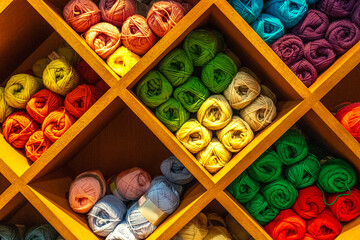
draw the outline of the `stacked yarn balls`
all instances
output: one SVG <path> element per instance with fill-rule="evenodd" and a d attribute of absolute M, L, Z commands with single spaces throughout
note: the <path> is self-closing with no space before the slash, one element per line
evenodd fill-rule
<path fill-rule="evenodd" d="M 76 31 L 82 35 L 87 43 L 102 59 L 106 60 L 108 64 L 121 78 L 140 60 L 141 56 L 150 50 L 155 44 L 158 38 L 162 37 L 172 29 L 186 14 L 192 7 L 190 4 L 179 1 L 164 0 L 153 3 L 151 7 L 146 5 L 141 5 L 134 0 L 100 0 L 98 7 L 92 0 L 70 0 L 63 10 L 63 15 L 67 23 Z"/>
<path fill-rule="evenodd" d="M 26 229 L 21 228 L 15 225 L 11 224 L 1 224 L 0 227 L 0 238 L 6 240 L 53 240 L 64 239 L 57 232 L 50 224 L 49 225 L 48 223 L 37 226 L 30 227 Z"/>
<path fill-rule="evenodd" d="M 276 116 L 276 97 L 266 86 L 262 85 L 256 75 L 249 69 L 245 67 L 239 68 L 241 64 L 239 58 L 229 50 L 225 50 L 225 44 L 223 36 L 218 32 L 212 29 L 196 29 L 185 38 L 182 48 L 176 48 L 166 55 L 160 62 L 157 67 L 146 74 L 137 85 L 136 94 L 145 105 L 154 110 L 156 116 L 170 131 L 175 132 L 177 138 L 191 153 L 195 154 L 198 161 L 212 174 L 218 172 L 231 158 L 233 153 L 238 152 L 251 142 L 254 136 L 253 131 L 257 132 L 269 125 Z"/>
<path fill-rule="evenodd" d="M 360 191 L 354 187 L 357 177 L 354 169 L 347 161 L 337 158 L 328 157 L 320 161 L 312 152 L 303 134 L 298 129 L 290 129 L 269 149 L 264 153 L 227 188 L 228 192 L 238 201 L 245 206 L 247 210 L 260 224 L 265 226 L 265 230 L 270 234 L 273 239 L 283 239 L 288 238 L 300 240 L 306 236 L 310 239 L 334 239 L 341 231 L 341 222 L 350 221 L 360 215 Z"/>
<path fill-rule="evenodd" d="M 34 64 L 30 74 L 23 73 L 14 75 L 9 79 L 5 87 L 0 87 L 0 123 L 2 123 L 2 133 L 7 142 L 16 148 L 25 150 L 26 155 L 31 161 L 35 161 L 56 141 L 73 125 L 77 118 L 79 118 L 101 97 L 108 87 L 90 67 L 86 62 L 82 61 L 78 54 L 68 44 L 61 44 L 57 50 L 53 52 L 47 57 L 38 60 Z"/>
<path fill-rule="evenodd" d="M 184 185 L 188 184 L 194 179 L 192 175 L 182 164 L 176 157 L 172 156 L 163 161 L 160 168 L 163 175 L 156 177 L 152 179 L 149 173 L 142 169 L 137 167 L 125 170 L 105 181 L 103 174 L 98 170 L 84 172 L 77 176 L 71 185 L 69 191 L 69 203 L 74 212 L 81 213 L 87 213 L 88 222 L 89 226 L 95 234 L 102 237 L 106 237 L 106 240 L 125 240 L 146 239 L 159 226 L 164 219 L 175 211 L 179 205 Z"/>

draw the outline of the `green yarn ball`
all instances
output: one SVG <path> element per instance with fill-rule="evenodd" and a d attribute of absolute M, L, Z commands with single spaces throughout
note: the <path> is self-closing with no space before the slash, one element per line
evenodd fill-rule
<path fill-rule="evenodd" d="M 250 202 L 248 202 L 245 206 L 246 210 L 262 225 L 265 225 L 273 220 L 279 214 L 279 210 L 278 209 L 271 206 L 266 200 L 263 195 L 262 195 L 258 193 L 252 198 Z"/>
<path fill-rule="evenodd" d="M 295 188 L 299 189 L 307 187 L 313 184 L 317 181 L 320 171 L 321 168 L 319 160 L 313 155 L 309 154 L 305 159 L 301 161 L 287 167 L 284 174 L 287 179 Z"/>
<path fill-rule="evenodd" d="M 174 132 L 178 130 L 189 118 L 190 117 L 190 113 L 183 107 L 179 101 L 173 98 L 170 98 L 170 99 L 161 105 L 157 108 L 156 107 L 155 113 L 156 117 L 171 131 Z"/>
<path fill-rule="evenodd" d="M 74 89 L 75 89 L 79 82 L 79 78 L 76 72 L 73 67 L 71 67 L 67 61 L 63 59 L 57 59 L 52 61 L 48 65 L 44 71 L 43 76 L 43 82 L 46 87 L 50 90 L 61 95 L 65 96 Z"/>
<path fill-rule="evenodd" d="M 13 108 L 7 104 L 6 100 L 5 99 L 5 89 L 2 87 L 0 87 L 0 123 L 3 123 L 7 118 L 13 111 Z"/>
<path fill-rule="evenodd" d="M 11 77 L 7 83 L 5 89 L 5 99 L 9 106 L 20 109 L 25 109 L 27 103 L 33 95 L 39 91 L 42 87 L 41 83 L 41 79 L 27 74 L 16 74 Z"/>
<path fill-rule="evenodd" d="M 235 179 L 227 188 L 227 191 L 239 202 L 243 204 L 247 203 L 248 202 L 259 192 L 260 188 L 260 183 L 251 178 L 246 169 L 244 172 L 240 174 L 240 176 Z"/>
<path fill-rule="evenodd" d="M 80 56 L 68 43 L 64 42 L 64 43 L 60 45 L 56 51 L 57 54 L 64 59 L 71 65 L 75 67 L 81 61 L 81 57 Z"/>
<path fill-rule="evenodd" d="M 298 196 L 298 192 L 292 184 L 288 181 L 281 177 L 281 178 L 278 179 L 266 185 L 262 188 L 262 192 L 265 198 L 270 205 L 281 210 L 288 209 L 292 207 L 292 206 L 295 202 Z"/>
<path fill-rule="evenodd" d="M 329 160 L 321 166 L 320 175 L 319 173 L 318 183 L 321 188 L 326 192 L 331 193 L 337 193 L 346 191 L 353 187 L 357 181 L 357 177 L 355 172 L 352 166 L 344 160 L 335 158 Z"/>
<path fill-rule="evenodd" d="M 36 76 L 40 78 L 44 77 L 43 76 L 43 73 L 45 69 L 47 66 L 51 61 L 49 58 L 42 58 L 38 60 L 34 63 L 34 64 L 32 68 L 32 70 L 35 75 Z"/>
<path fill-rule="evenodd" d="M 218 53 L 202 70 L 201 78 L 206 87 L 211 91 L 215 93 L 220 93 L 224 91 L 228 86 L 231 82 L 235 76 L 237 72 L 237 68 L 234 62 L 230 57 L 223 53 Z"/>
<path fill-rule="evenodd" d="M 186 110 L 193 113 L 197 112 L 204 101 L 209 97 L 210 93 L 206 87 L 202 84 L 200 79 L 196 77 L 192 76 L 186 81 L 186 82 L 174 90 L 174 98 L 180 101 L 183 106 L 184 106 Z"/>
<path fill-rule="evenodd" d="M 248 171 L 251 177 L 258 181 L 263 183 L 267 183 L 275 180 L 279 178 L 281 174 L 282 170 L 282 165 L 283 165 L 277 153 L 273 150 L 267 150 L 252 164 L 249 166 Z"/>
<path fill-rule="evenodd" d="M 136 93 L 139 98 L 150 108 L 154 108 L 158 106 L 167 101 L 171 97 L 173 90 L 172 86 L 169 82 L 160 72 L 156 70 L 152 70 L 145 75 L 139 83 L 136 89 Z"/>
<path fill-rule="evenodd" d="M 193 64 L 187 56 L 184 50 L 179 48 L 177 48 L 172 51 L 166 55 L 166 57 L 159 63 L 158 68 L 162 74 L 166 77 L 173 86 L 178 86 L 185 82 L 192 74 L 194 70 Z"/>
<path fill-rule="evenodd" d="M 300 161 L 306 157 L 308 153 L 308 145 L 302 133 L 298 130 L 294 129 L 290 129 L 275 142 L 275 147 L 277 152 L 285 165 L 291 165 L 295 163 Z"/>

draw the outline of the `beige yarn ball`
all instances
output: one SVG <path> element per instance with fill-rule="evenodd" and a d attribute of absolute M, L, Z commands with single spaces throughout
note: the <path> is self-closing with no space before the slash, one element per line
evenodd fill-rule
<path fill-rule="evenodd" d="M 222 129 L 217 131 L 216 134 L 218 138 L 224 145 L 226 149 L 232 152 L 238 152 L 242 149 L 249 143 L 253 140 L 254 136 L 254 134 L 249 125 L 242 119 L 238 116 L 233 116 L 233 117 L 231 121 L 226 127 Z"/>
<path fill-rule="evenodd" d="M 234 240 L 253 240 L 254 238 L 243 228 L 241 224 L 239 224 L 230 214 L 225 217 L 225 221 L 227 225 L 228 229 Z"/>
<path fill-rule="evenodd" d="M 205 214 L 201 212 L 196 216 L 187 224 L 179 231 L 173 239 L 192 240 L 200 239 L 204 239 L 208 233 L 207 218 Z"/>
<path fill-rule="evenodd" d="M 5 99 L 5 89 L 2 87 L 0 87 L 0 123 L 3 123 L 7 118 L 13 111 L 13 108 L 7 104 L 6 100 Z"/>
<path fill-rule="evenodd" d="M 191 119 L 182 125 L 182 126 L 176 133 L 177 138 L 190 152 L 195 154 L 203 149 L 210 143 L 212 136 L 212 132 L 199 123 L 196 119 Z"/>
<path fill-rule="evenodd" d="M 198 121 L 207 128 L 211 130 L 218 130 L 226 126 L 231 120 L 232 114 L 233 114 L 232 109 L 228 102 L 223 95 L 212 95 L 203 103 L 198 111 L 197 116 Z"/>
<path fill-rule="evenodd" d="M 207 235 L 204 239 L 205 240 L 230 240 L 232 239 L 230 234 L 227 229 L 227 227 L 224 220 L 219 215 L 215 213 L 212 213 L 207 215 L 209 228 L 209 231 Z"/>

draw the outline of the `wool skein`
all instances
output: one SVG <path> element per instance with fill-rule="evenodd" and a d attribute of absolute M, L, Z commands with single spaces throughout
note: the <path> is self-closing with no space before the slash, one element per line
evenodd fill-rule
<path fill-rule="evenodd" d="M 57 48 L 56 52 L 59 56 L 67 61 L 70 65 L 74 67 L 78 65 L 81 60 L 81 58 L 79 54 L 66 42 L 64 42 Z"/>
<path fill-rule="evenodd" d="M 359 132 L 360 126 L 359 128 L 360 121 L 356 121 L 360 118 L 360 104 L 359 102 L 357 103 L 353 103 L 346 106 L 340 109 L 335 115 L 337 119 L 351 135 L 355 138 L 360 142 L 360 130 Z"/>
<path fill-rule="evenodd" d="M 263 7 L 263 1 L 261 0 L 228 0 L 228 1 L 235 10 L 248 24 L 252 24 L 259 16 Z"/>
<path fill-rule="evenodd" d="M 329 209 L 325 209 L 322 213 L 320 213 L 318 217 L 307 220 L 306 225 L 307 225 L 306 229 L 308 234 L 315 238 L 316 239 L 335 239 L 335 237 L 339 235 L 341 231 L 341 224 L 331 212 Z"/>
<path fill-rule="evenodd" d="M 238 176 L 226 189 L 237 201 L 243 204 L 247 203 L 259 192 L 260 188 L 260 183 L 249 176 L 248 170 L 246 170 Z"/>
<path fill-rule="evenodd" d="M 228 228 L 228 229 L 234 240 L 254 240 L 254 238 L 246 231 L 242 225 L 238 223 L 236 219 L 230 214 L 228 214 L 225 218 L 225 222 Z"/>
<path fill-rule="evenodd" d="M 245 205 L 246 210 L 262 225 L 265 225 L 273 220 L 279 214 L 279 210 L 278 209 L 273 207 L 265 200 L 264 196 L 258 193 Z"/>
<path fill-rule="evenodd" d="M 209 231 L 207 223 L 207 218 L 205 214 L 201 212 L 197 215 L 179 231 L 172 240 L 186 240 L 203 239 L 205 238 Z"/>
<path fill-rule="evenodd" d="M 295 26 L 292 32 L 303 40 L 306 41 L 311 41 L 320 39 L 324 37 L 327 30 L 329 26 L 329 20 L 327 16 L 327 15 L 320 11 L 312 9 L 310 9 L 306 14 L 302 20 Z"/>
<path fill-rule="evenodd" d="M 329 16 L 337 18 L 342 17 L 349 17 L 353 8 L 354 5 L 357 0 L 349 0 L 345 1 L 341 0 L 320 0 L 317 6 L 319 10 L 329 15 Z"/>
<path fill-rule="evenodd" d="M 110 23 L 118 27 L 121 27 L 127 18 L 130 17 L 135 14 L 136 8 L 136 2 L 133 0 L 100 0 L 99 7 L 101 11 L 101 15 L 103 20 L 106 22 Z"/>
<path fill-rule="evenodd" d="M 270 14 L 262 13 L 251 26 L 256 33 L 268 44 L 275 42 L 275 41 L 283 36 L 285 32 L 284 26 L 283 24 L 278 18 L 271 15 Z"/>
<path fill-rule="evenodd" d="M 9 115 L 13 112 L 13 108 L 7 104 L 6 100 L 5 99 L 5 88 L 1 87 L 0 88 L 0 123 L 3 123 Z"/>
<path fill-rule="evenodd" d="M 161 164 L 160 168 L 162 173 L 168 181 L 169 181 L 175 184 L 184 185 L 190 183 L 194 178 L 193 176 L 181 162 L 174 156 L 170 156 L 170 157 L 164 160 Z"/>
<path fill-rule="evenodd" d="M 269 183 L 262 188 L 262 192 L 265 198 L 270 205 L 274 207 L 282 210 L 286 209 L 291 208 L 295 202 L 298 196 L 298 193 L 294 186 L 288 181 L 281 177 L 280 178 L 270 183 Z"/>
<path fill-rule="evenodd" d="M 303 58 L 304 50 L 304 45 L 302 40 L 297 36 L 293 34 L 286 34 L 271 45 L 271 47 L 275 53 L 279 56 L 282 61 L 289 66 L 290 66 L 298 61 Z"/>
<path fill-rule="evenodd" d="M 360 3 L 359 1 L 355 1 L 357 2 L 355 3 L 351 14 L 351 19 L 353 23 L 357 24 L 358 27 L 360 27 Z"/>
<path fill-rule="evenodd" d="M 32 134 L 28 140 L 25 145 L 25 149 L 26 155 L 31 161 L 35 162 L 51 145 L 52 144 L 50 140 L 45 137 L 42 131 L 43 130 L 38 130 Z"/>
<path fill-rule="evenodd" d="M 179 101 L 173 98 L 170 98 L 170 99 L 161 105 L 157 108 L 156 107 L 155 113 L 156 117 L 171 131 L 174 132 L 176 131 L 189 119 L 190 115 L 188 111 L 183 107 Z"/>
<path fill-rule="evenodd" d="M 37 227 L 33 227 L 27 230 L 25 234 L 25 240 L 56 240 L 59 234 L 57 232 L 50 224 L 44 224 Z"/>
<path fill-rule="evenodd" d="M 42 78 L 43 77 L 43 73 L 46 67 L 51 61 L 47 56 L 46 58 L 42 58 L 36 61 L 32 67 L 32 71 L 36 77 Z"/>
<path fill-rule="evenodd" d="M 270 150 L 268 149 L 253 163 L 248 167 L 248 171 L 251 177 L 257 181 L 264 183 L 272 182 L 272 181 L 276 180 L 280 177 L 282 170 L 282 163 L 280 159 L 280 157 L 274 150 Z"/>
<path fill-rule="evenodd" d="M 334 63 L 336 59 L 336 54 L 330 43 L 328 42 L 324 39 L 320 39 L 307 43 L 304 48 L 304 56 L 306 60 L 307 60 L 314 66 L 318 73 L 323 71 L 327 69 L 330 65 Z"/>
<path fill-rule="evenodd" d="M 326 201 L 331 204 L 331 203 L 335 203 L 331 205 L 329 205 L 329 208 L 339 221 L 346 222 L 350 221 L 354 219 L 360 215 L 360 192 L 358 189 L 352 188 L 351 191 L 351 195 L 349 191 L 344 192 L 345 196 L 342 196 L 338 197 L 338 194 L 332 194 L 328 196 L 327 195 Z"/>
<path fill-rule="evenodd" d="M 54 142 L 58 140 L 72 125 L 75 121 L 74 117 L 73 117 L 67 112 L 65 108 L 62 107 L 50 113 L 45 119 L 42 125 L 42 132 L 43 130 L 45 136 L 52 142 Z"/>
<path fill-rule="evenodd" d="M 107 60 L 107 64 L 121 77 L 122 77 L 129 71 L 130 71 L 133 66 L 141 59 L 140 56 L 139 56 L 132 52 L 130 50 L 123 46 L 122 46 L 116 50 L 113 54 L 111 54 Z"/>
<path fill-rule="evenodd" d="M 209 229 L 208 233 L 204 239 L 205 240 L 230 240 L 232 239 L 230 234 L 227 229 L 225 222 L 222 217 L 215 213 L 211 213 L 207 215 Z"/>
<path fill-rule="evenodd" d="M 303 189 L 300 189 L 298 192 L 299 195 L 294 204 L 292 208 L 298 215 L 305 219 L 310 219 L 316 217 L 324 210 L 326 206 L 323 200 L 323 195 L 321 191 L 317 186 L 314 185 Z"/>
<path fill-rule="evenodd" d="M 124 221 L 123 221 L 115 227 L 115 228 L 106 238 L 106 240 L 137 240 L 137 238 L 135 237 L 125 219 Z"/>
<path fill-rule="evenodd" d="M 19 229 L 14 225 L 6 225 L 2 224 L 1 226 L 0 224 L 0 238 L 6 240 L 22 240 L 21 235 L 20 237 Z"/>
<path fill-rule="evenodd" d="M 83 60 L 75 67 L 76 71 L 85 83 L 89 84 L 94 85 L 100 81 L 101 81 L 101 79 L 99 75 Z"/>

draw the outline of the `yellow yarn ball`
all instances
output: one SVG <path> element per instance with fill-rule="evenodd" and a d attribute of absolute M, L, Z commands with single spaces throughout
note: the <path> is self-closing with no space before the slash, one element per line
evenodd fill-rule
<path fill-rule="evenodd" d="M 250 142 L 251 142 L 254 137 L 254 136 L 253 132 L 248 124 L 242 119 L 238 116 L 233 116 L 233 117 L 230 123 L 224 128 L 216 132 L 218 138 L 224 145 L 226 149 L 232 152 L 238 152 L 242 149 Z"/>
<path fill-rule="evenodd" d="M 107 60 L 107 64 L 120 76 L 122 77 L 142 58 L 129 50 L 124 46 L 119 47 L 114 53 L 109 56 Z"/>
<path fill-rule="evenodd" d="M 64 59 L 72 66 L 76 67 L 79 62 L 81 61 L 81 57 L 77 53 L 67 42 L 65 42 L 61 44 L 60 45 L 56 51 L 58 55 L 59 55 Z"/>
<path fill-rule="evenodd" d="M 214 138 L 213 138 L 207 147 L 201 151 L 197 153 L 196 157 L 197 159 L 210 173 L 214 174 L 217 172 L 226 165 L 226 163 L 230 161 L 232 155 L 231 154 L 218 139 Z"/>
<path fill-rule="evenodd" d="M 223 95 L 212 95 L 203 103 L 198 111 L 197 116 L 198 121 L 207 128 L 211 130 L 218 130 L 226 126 L 231 120 L 232 114 L 233 114 L 232 109 L 228 102 Z"/>
<path fill-rule="evenodd" d="M 227 227 L 224 220 L 218 214 L 214 213 L 211 213 L 207 215 L 209 228 L 209 231 L 207 235 L 204 239 L 205 240 L 231 240 L 231 236 L 227 229 Z"/>
<path fill-rule="evenodd" d="M 5 89 L 2 87 L 0 87 L 0 123 L 3 123 L 9 115 L 13 112 L 13 108 L 7 104 L 7 103 L 5 99 Z"/>
<path fill-rule="evenodd" d="M 201 240 L 205 238 L 205 237 L 208 233 L 207 219 L 206 215 L 201 212 L 196 216 L 186 225 L 176 234 L 175 239 L 190 240 L 197 240 L 197 239 Z"/>
<path fill-rule="evenodd" d="M 182 127 L 177 131 L 176 135 L 177 139 L 192 153 L 196 153 L 200 151 L 204 148 L 210 143 L 212 136 L 212 132 L 203 126 L 195 119 L 191 119 L 182 125 Z"/>
<path fill-rule="evenodd" d="M 37 60 L 34 64 L 32 68 L 32 70 L 35 75 L 36 76 L 40 78 L 44 77 L 43 76 L 43 73 L 46 67 L 51 61 L 49 58 L 42 58 L 38 60 Z"/>
<path fill-rule="evenodd" d="M 42 87 L 41 83 L 41 79 L 27 74 L 16 74 L 11 77 L 7 83 L 5 89 L 5 99 L 8 105 L 15 108 L 21 109 L 25 109 L 27 103 L 34 94 L 39 91 Z"/>
<path fill-rule="evenodd" d="M 253 240 L 254 238 L 243 228 L 241 224 L 239 224 L 230 214 L 225 217 L 225 221 L 227 225 L 228 229 L 234 240 Z"/>

